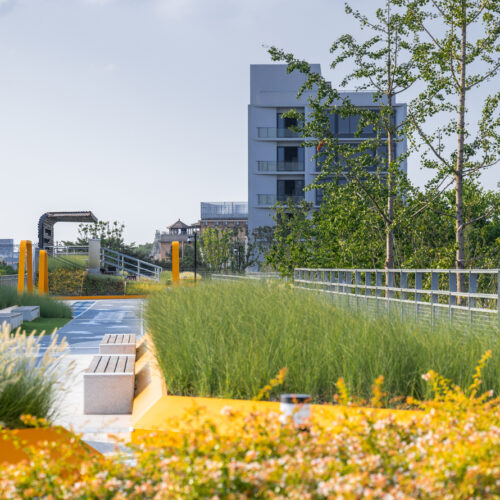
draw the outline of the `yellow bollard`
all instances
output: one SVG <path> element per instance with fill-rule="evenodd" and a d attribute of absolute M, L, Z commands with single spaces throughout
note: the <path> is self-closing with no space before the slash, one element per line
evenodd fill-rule
<path fill-rule="evenodd" d="M 175 240 L 172 244 L 172 283 L 175 284 L 179 284 L 179 242 Z"/>
<path fill-rule="evenodd" d="M 23 239 L 20 244 L 19 254 L 18 269 L 18 279 L 17 290 L 18 294 L 22 294 L 24 291 L 25 272 L 26 268 L 26 253 L 27 241 Z"/>
<path fill-rule="evenodd" d="M 47 252 L 44 250 L 40 250 L 39 255 L 39 273 L 38 290 L 40 295 L 48 294 L 48 269 Z"/>

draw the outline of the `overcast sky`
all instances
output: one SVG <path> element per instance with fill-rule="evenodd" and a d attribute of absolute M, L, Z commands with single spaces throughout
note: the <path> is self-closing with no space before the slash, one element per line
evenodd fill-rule
<path fill-rule="evenodd" d="M 126 241 L 144 242 L 153 240 L 155 229 L 163 229 L 179 218 L 190 224 L 199 219 L 200 201 L 238 201 L 247 199 L 247 107 L 249 99 L 249 64 L 271 62 L 263 45 L 277 45 L 322 66 L 324 74 L 337 83 L 342 75 L 328 72 L 329 46 L 336 37 L 345 32 L 357 33 L 357 26 L 344 13 L 342 0 L 0 0 L 0 238 L 37 239 L 37 220 L 44 211 L 91 210 L 102 220 L 118 220 L 126 224 Z M 410 178 L 419 185 L 429 178 L 413 157 L 409 163 Z M 57 224 L 56 240 L 75 238 L 76 224 Z M 483 183 L 492 189 L 500 178 L 497 171 L 485 175 Z M 350 3 L 360 8 L 373 8 L 377 0 L 358 0 Z"/>

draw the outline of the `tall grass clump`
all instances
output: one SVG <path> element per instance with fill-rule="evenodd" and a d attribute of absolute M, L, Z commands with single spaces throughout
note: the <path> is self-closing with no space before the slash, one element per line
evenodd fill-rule
<path fill-rule="evenodd" d="M 3 286 L 4 287 L 0 287 L 0 309 L 16 305 L 21 306 L 25 306 L 29 305 L 34 306 L 40 306 L 40 313 L 41 317 L 52 318 L 72 318 L 72 312 L 70 307 L 62 302 L 46 296 L 42 296 L 35 293 L 31 294 L 26 293 L 21 295 L 18 294 L 15 288 Z"/>
<path fill-rule="evenodd" d="M 383 390 L 388 394 L 388 399 L 409 396 L 420 399 L 428 396 L 423 374 L 435 370 L 461 387 L 467 387 L 472 380 L 476 363 L 485 351 L 492 350 L 492 356 L 483 374 L 483 390 L 500 391 L 500 340 L 497 335 L 458 330 L 445 325 L 434 328 L 391 314 L 374 316 L 345 307 L 334 306 L 327 296 L 281 284 L 246 282 L 207 282 L 194 287 L 176 288 L 151 297 L 146 308 L 146 319 L 168 389 L 172 394 L 242 398 L 253 398 L 283 366 L 288 370 L 283 385 L 275 389 L 271 397 L 280 392 L 303 392 L 311 394 L 315 401 L 331 401 L 338 378 L 343 378 L 352 396 L 365 399 L 370 397 L 373 381 L 381 374 L 384 378 Z"/>
<path fill-rule="evenodd" d="M 9 428 L 19 428 L 25 426 L 25 421 L 21 420 L 22 415 L 28 415 L 51 422 L 57 416 L 57 403 L 64 387 L 64 383 L 68 381 L 73 367 L 65 358 L 67 347 L 66 341 L 58 342 L 58 338 L 55 334 L 51 336 L 51 343 L 42 354 L 41 349 L 41 342 L 42 336 L 28 335 L 24 332 L 10 333 L 8 329 L 0 327 L 0 425 Z"/>

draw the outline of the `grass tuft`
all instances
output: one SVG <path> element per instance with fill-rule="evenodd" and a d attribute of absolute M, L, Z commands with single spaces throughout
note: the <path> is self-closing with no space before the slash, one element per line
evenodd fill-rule
<path fill-rule="evenodd" d="M 19 296 L 15 288 L 3 286 L 5 287 L 0 287 L 0 309 L 16 305 L 21 306 L 29 305 L 36 306 L 40 306 L 40 313 L 41 317 L 50 318 L 72 318 L 72 313 L 71 309 L 68 305 L 47 296 L 41 296 L 36 293 L 30 294 L 26 293 Z"/>
<path fill-rule="evenodd" d="M 51 343 L 42 354 L 41 349 L 41 342 L 42 336 L 28 335 L 20 330 L 12 335 L 6 328 L 0 329 L 0 426 L 11 428 L 21 428 L 27 426 L 27 421 L 21 418 L 24 414 L 40 419 L 44 419 L 51 423 L 57 414 L 57 402 L 73 370 L 73 365 L 67 362 L 64 356 L 68 345 L 64 342 L 58 343 L 56 334 L 51 336 Z"/>

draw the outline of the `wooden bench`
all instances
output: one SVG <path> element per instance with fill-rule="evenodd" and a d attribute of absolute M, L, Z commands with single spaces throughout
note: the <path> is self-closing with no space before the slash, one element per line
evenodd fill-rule
<path fill-rule="evenodd" d="M 84 414 L 130 414 L 132 410 L 132 405 L 134 393 L 135 365 L 135 355 L 96 355 L 92 360 L 91 364 L 84 374 Z"/>
<path fill-rule="evenodd" d="M 135 356 L 136 352 L 136 334 L 105 334 L 99 346 L 99 353 L 102 354 L 114 355 L 126 354 Z"/>

